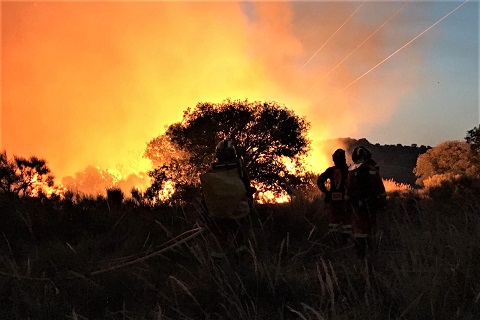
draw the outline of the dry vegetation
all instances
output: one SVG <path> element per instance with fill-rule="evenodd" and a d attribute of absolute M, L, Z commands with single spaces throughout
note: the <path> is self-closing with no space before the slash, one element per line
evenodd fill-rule
<path fill-rule="evenodd" d="M 334 236 L 326 233 L 323 202 L 318 193 L 300 194 L 289 203 L 258 205 L 256 213 L 252 217 L 252 232 L 249 250 L 241 255 L 230 254 L 224 259 L 211 258 L 209 233 L 202 229 L 201 208 L 197 202 L 177 207 L 147 207 L 133 201 L 124 201 L 121 206 L 110 206 L 106 199 L 75 196 L 62 200 L 32 198 L 18 199 L 0 193 L 0 318 L 8 319 L 284 319 L 478 319 L 480 315 L 480 192 L 472 183 L 459 188 L 449 189 L 445 192 L 418 193 L 400 186 L 390 192 L 387 210 L 379 215 L 375 241 L 378 250 L 366 260 L 357 260 L 352 242 L 341 245 Z"/>

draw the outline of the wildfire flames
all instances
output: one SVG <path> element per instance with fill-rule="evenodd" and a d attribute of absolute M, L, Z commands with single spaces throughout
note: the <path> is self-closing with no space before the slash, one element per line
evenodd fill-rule
<path fill-rule="evenodd" d="M 34 174 L 34 175 L 30 181 L 30 196 L 34 197 L 38 197 L 41 195 L 43 195 L 50 198 L 51 197 L 55 197 L 55 196 L 60 198 L 63 199 L 66 191 L 68 189 L 60 186 L 49 186 L 45 181 L 41 181 L 39 180 L 39 176 L 38 174 Z"/>
<path fill-rule="evenodd" d="M 88 166 L 84 171 L 78 172 L 73 176 L 70 176 L 63 178 L 62 183 L 63 186 L 72 191 L 86 194 L 101 195 L 106 195 L 106 190 L 112 188 L 120 188 L 124 194 L 128 196 L 133 188 L 140 191 L 144 191 L 149 186 L 150 180 L 147 174 L 143 173 L 135 174 L 122 174 L 119 170 L 109 169 L 104 170 L 99 167 Z"/>
<path fill-rule="evenodd" d="M 256 201 L 261 204 L 268 203 L 286 203 L 290 201 L 291 197 L 285 192 L 283 192 L 279 195 L 271 191 L 267 191 L 263 192 L 259 192 L 259 193 L 255 195 Z"/>
<path fill-rule="evenodd" d="M 332 41 L 313 59 L 312 55 L 358 5 L 354 2 L 337 3 L 237 2 L 13 2 L 2 2 L 2 113 L 1 148 L 13 154 L 27 156 L 34 155 L 46 159 L 53 174 L 64 187 L 95 194 L 108 187 L 119 186 L 126 192 L 134 186 L 142 188 L 149 184 L 145 172 L 151 169 L 151 163 L 142 157 L 147 142 L 163 133 L 165 126 L 180 121 L 184 110 L 202 101 L 219 102 L 227 98 L 280 102 L 312 123 L 309 137 L 314 143 L 308 161 L 308 171 L 320 172 L 330 165 L 330 155 L 335 149 L 321 150 L 314 144 L 325 139 L 341 136 L 355 136 L 363 125 L 381 121 L 390 115 L 398 96 L 381 96 L 364 89 L 378 87 L 382 80 L 367 76 L 340 95 L 338 90 L 357 78 L 362 65 L 375 65 L 384 55 L 383 29 L 376 33 L 376 37 L 357 50 L 353 56 L 340 66 L 338 57 L 343 57 L 378 26 L 359 21 L 352 29 L 340 31 Z M 329 13 L 324 19 L 300 19 L 301 15 Z M 275 197 L 267 192 L 260 197 L 281 202 L 287 201 L 288 196 Z M 361 106 L 363 111 L 355 115 L 350 111 L 352 106 Z M 388 17 L 399 8 L 385 6 Z M 166 195 L 171 194 L 174 184 L 166 186 Z M 414 64 L 417 58 L 412 53 L 408 62 Z M 391 71 L 394 76 L 402 72 L 399 68 Z M 398 88 L 399 97 L 407 88 Z M 407 82 L 402 73 L 402 84 Z"/>

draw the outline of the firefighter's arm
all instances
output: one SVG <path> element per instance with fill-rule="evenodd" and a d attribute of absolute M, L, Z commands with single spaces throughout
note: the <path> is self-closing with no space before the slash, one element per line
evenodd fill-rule
<path fill-rule="evenodd" d="M 317 185 L 320 191 L 324 193 L 325 195 L 325 197 L 324 202 L 327 203 L 331 202 L 331 191 L 326 188 L 325 183 L 328 180 L 329 176 L 329 169 L 327 169 L 324 173 L 320 174 L 320 175 L 317 180 Z"/>
<path fill-rule="evenodd" d="M 325 194 L 329 193 L 329 190 L 326 188 L 325 183 L 328 179 L 328 168 L 326 171 L 319 175 L 318 179 L 317 180 L 317 185 L 320 191 L 324 193 Z"/>

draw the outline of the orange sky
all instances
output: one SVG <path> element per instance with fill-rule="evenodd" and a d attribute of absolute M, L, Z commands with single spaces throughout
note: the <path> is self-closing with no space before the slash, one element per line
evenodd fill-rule
<path fill-rule="evenodd" d="M 72 175 L 90 165 L 119 170 L 123 175 L 148 169 L 148 162 L 141 158 L 146 142 L 163 133 L 165 126 L 180 120 L 183 111 L 201 101 L 220 102 L 225 99 L 273 100 L 288 107 L 312 123 L 310 136 L 314 141 L 339 137 L 361 138 L 359 128 L 369 123 L 387 120 L 395 108 L 395 102 L 414 82 L 399 81 L 396 95 L 385 96 L 380 92 L 364 89 L 379 87 L 384 80 L 381 76 L 367 78 L 345 91 L 339 90 L 362 73 L 362 64 L 378 62 L 385 52 L 382 31 L 356 52 L 357 63 L 340 65 L 331 76 L 322 80 L 322 76 L 377 27 L 365 21 L 356 21 L 355 28 L 339 32 L 337 36 L 342 41 L 331 41 L 306 68 L 300 68 L 354 10 L 358 3 L 336 3 L 335 9 L 326 3 L 320 18 L 307 8 L 293 10 L 292 5 L 286 2 L 245 3 L 221 2 L 198 3 L 168 2 L 2 2 L 2 94 L 1 147 L 10 155 L 45 157 L 56 178 Z M 326 155 L 315 149 L 311 160 L 318 172 L 330 163 L 330 152 Z M 389 70 L 389 77 L 400 77 L 402 70 L 401 66 Z M 414 50 L 409 53 L 409 61 L 413 64 L 419 59 Z M 395 12 L 390 8 L 385 17 Z M 299 19 L 304 14 L 310 19 Z"/>

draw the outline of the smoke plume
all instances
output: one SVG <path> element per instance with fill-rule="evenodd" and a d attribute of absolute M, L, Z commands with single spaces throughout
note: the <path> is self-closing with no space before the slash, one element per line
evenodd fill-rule
<path fill-rule="evenodd" d="M 314 142 L 310 163 L 318 171 L 330 163 L 330 155 L 315 149 L 315 142 L 325 139 L 360 135 L 365 126 L 388 119 L 404 91 L 409 89 L 412 81 L 396 81 L 398 96 L 385 96 L 381 89 L 386 77 L 400 80 L 401 66 L 389 68 L 388 74 L 379 72 L 342 91 L 345 86 L 385 56 L 385 51 L 396 43 L 387 42 L 388 34 L 400 21 L 400 17 L 357 50 L 354 55 L 329 74 L 332 68 L 398 9 L 400 5 L 379 3 L 367 4 L 342 29 L 338 29 L 361 3 L 355 2 L 306 2 L 298 3 L 276 2 L 187 2 L 8 2 L 2 4 L 2 147 L 10 154 L 44 157 L 57 179 L 77 174 L 89 166 L 112 170 L 125 177 L 148 170 L 151 164 L 142 155 L 147 142 L 164 132 L 165 126 L 181 120 L 183 111 L 201 101 L 220 102 L 225 99 L 273 100 L 291 109 L 312 123 L 310 137 Z M 420 59 L 413 50 L 408 54 L 412 68 Z M 302 68 L 305 63 L 323 45 L 322 49 Z M 375 12 L 374 18 L 359 13 Z"/>

